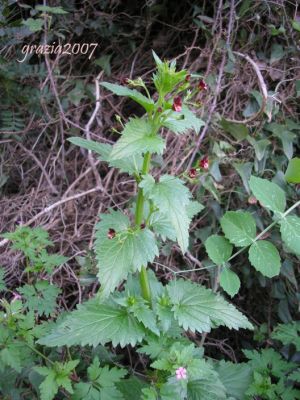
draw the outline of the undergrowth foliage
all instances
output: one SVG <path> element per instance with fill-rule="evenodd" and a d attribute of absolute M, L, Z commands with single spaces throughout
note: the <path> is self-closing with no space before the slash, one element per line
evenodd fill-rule
<path fill-rule="evenodd" d="M 58 315 L 56 322 L 45 320 L 47 316 L 57 317 L 57 299 L 61 289 L 47 281 L 54 268 L 67 261 L 63 256 L 48 253 L 47 248 L 51 243 L 46 232 L 40 229 L 21 228 L 4 236 L 12 241 L 14 249 L 22 251 L 26 259 L 28 282 L 17 290 L 11 302 L 2 301 L 0 344 L 1 374 L 0 385 L 7 398 L 18 398 L 19 389 L 14 390 L 9 383 L 18 377 L 23 381 L 23 387 L 42 400 L 50 400 L 61 397 L 79 399 L 205 400 L 230 399 L 240 400 L 259 396 L 265 399 L 293 399 L 300 398 L 296 385 L 300 382 L 298 364 L 271 348 L 259 352 L 244 350 L 245 358 L 250 361 L 238 365 L 206 358 L 197 334 L 222 326 L 236 330 L 254 328 L 246 316 L 220 294 L 196 282 L 181 278 L 161 283 L 149 266 L 159 254 L 162 245 L 166 240 L 175 241 L 184 254 L 189 248 L 189 229 L 192 219 L 205 208 L 198 199 L 194 199 L 188 185 L 200 171 L 206 171 L 210 162 L 206 159 L 198 160 L 191 169 L 179 177 L 166 173 L 158 177 L 153 167 L 153 156 L 163 154 L 167 147 L 163 132 L 164 127 L 178 135 L 183 135 L 191 130 L 199 132 L 204 123 L 193 112 L 199 106 L 193 100 L 196 92 L 208 89 L 201 78 L 184 70 L 177 71 L 175 62 L 162 61 L 154 52 L 156 69 L 152 80 L 157 93 L 151 95 L 142 79 L 128 80 L 122 85 L 102 83 L 104 88 L 119 96 L 126 96 L 140 105 L 146 113 L 141 117 L 131 117 L 125 124 L 115 145 L 103 144 L 77 137 L 70 138 L 70 142 L 96 153 L 103 162 L 133 176 L 136 181 L 138 191 L 132 207 L 124 211 L 111 209 L 99 216 L 94 243 L 100 289 L 96 296 L 78 305 L 75 310 Z M 240 277 L 231 269 L 232 260 L 243 251 L 248 251 L 249 261 L 262 275 L 271 278 L 279 274 L 281 265 L 279 252 L 275 244 L 263 237 L 271 228 L 279 229 L 285 251 L 300 255 L 300 218 L 293 213 L 300 201 L 288 208 L 284 191 L 276 183 L 251 175 L 249 186 L 253 196 L 267 212 L 270 219 L 268 227 L 258 234 L 255 220 L 250 212 L 241 210 L 226 212 L 220 221 L 223 234 L 212 234 L 205 242 L 205 248 L 215 268 L 221 287 L 233 297 L 240 289 Z M 144 357 L 144 370 L 138 374 L 122 367 L 105 345 L 115 347 L 131 346 Z M 299 333 L 299 323 L 277 327 L 272 337 L 279 349 L 290 344 Z M 292 164 L 286 174 L 290 182 L 296 179 Z"/>

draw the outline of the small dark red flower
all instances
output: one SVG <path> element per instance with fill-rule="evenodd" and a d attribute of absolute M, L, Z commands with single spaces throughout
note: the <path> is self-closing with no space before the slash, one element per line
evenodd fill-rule
<path fill-rule="evenodd" d="M 257 204 L 257 200 L 256 197 L 252 196 L 251 195 L 248 199 L 248 203 L 252 205 L 253 205 Z"/>
<path fill-rule="evenodd" d="M 176 96 L 173 101 L 173 103 L 172 107 L 173 111 L 180 112 L 181 112 L 182 108 L 182 100 L 180 96 Z"/>
<path fill-rule="evenodd" d="M 199 162 L 199 167 L 205 169 L 203 170 L 208 170 L 209 168 L 209 160 L 207 156 L 203 157 Z"/>
<path fill-rule="evenodd" d="M 207 85 L 204 80 L 200 80 L 198 84 L 198 90 L 199 90 L 203 91 L 202 90 L 206 91 L 208 89 Z"/>
<path fill-rule="evenodd" d="M 144 229 L 146 226 L 145 222 L 144 224 L 143 222 L 140 226 L 141 229 Z"/>
<path fill-rule="evenodd" d="M 129 83 L 129 79 L 125 77 L 122 77 L 120 80 L 121 85 L 127 85 Z"/>
<path fill-rule="evenodd" d="M 197 175 L 197 170 L 194 168 L 192 168 L 190 169 L 188 174 L 191 179 L 194 179 Z"/>
<path fill-rule="evenodd" d="M 191 77 L 190 73 L 189 75 L 188 73 L 185 78 L 185 81 L 188 82 L 190 81 Z"/>
<path fill-rule="evenodd" d="M 110 228 L 107 233 L 108 240 L 109 239 L 113 239 L 116 235 L 116 233 L 114 229 Z"/>
<path fill-rule="evenodd" d="M 157 110 L 158 113 L 161 113 L 163 111 L 162 107 L 158 107 Z"/>

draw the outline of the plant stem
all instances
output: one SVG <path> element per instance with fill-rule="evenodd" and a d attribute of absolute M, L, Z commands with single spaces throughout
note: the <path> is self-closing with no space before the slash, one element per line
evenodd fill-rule
<path fill-rule="evenodd" d="M 146 268 L 144 265 L 141 270 L 139 278 L 140 278 L 140 284 L 143 298 L 151 304 L 151 294 L 149 282 Z M 143 219 L 144 203 L 144 197 L 142 188 L 139 188 L 138 193 L 136 206 L 135 219 L 135 223 L 137 227 L 142 223 Z M 151 153 L 147 152 L 144 157 L 141 175 L 145 175 L 149 172 L 151 157 Z"/>
<path fill-rule="evenodd" d="M 151 304 L 151 293 L 150 286 L 149 282 L 146 268 L 143 266 L 140 272 L 139 278 L 140 280 L 140 285 L 142 293 L 143 298 L 150 304 Z"/>
<path fill-rule="evenodd" d="M 139 187 L 138 193 L 136 206 L 135 219 L 135 223 L 136 225 L 140 225 L 142 223 L 143 217 L 144 198 L 143 194 L 143 190 Z M 151 155 L 148 151 L 144 157 L 144 158 L 141 175 L 144 175 L 148 173 L 150 165 Z"/>

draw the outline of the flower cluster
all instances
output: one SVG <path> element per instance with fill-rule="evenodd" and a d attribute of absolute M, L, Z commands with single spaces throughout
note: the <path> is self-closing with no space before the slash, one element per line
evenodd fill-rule
<path fill-rule="evenodd" d="M 187 379 L 187 372 L 186 368 L 182 367 L 179 367 L 176 371 L 176 379 L 179 380 L 183 380 Z"/>
<path fill-rule="evenodd" d="M 198 167 L 196 168 L 191 168 L 188 173 L 188 175 L 191 179 L 195 179 L 197 176 L 199 169 L 202 169 L 206 171 L 209 170 L 209 160 L 208 156 L 204 156 L 198 163 Z"/>

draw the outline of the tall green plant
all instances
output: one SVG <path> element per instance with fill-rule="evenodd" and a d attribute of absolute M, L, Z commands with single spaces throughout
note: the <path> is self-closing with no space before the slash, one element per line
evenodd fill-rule
<path fill-rule="evenodd" d="M 150 96 L 149 91 L 141 78 L 122 85 L 102 83 L 104 87 L 117 95 L 131 98 L 145 109 L 145 114 L 142 118 L 132 117 L 124 126 L 120 138 L 113 146 L 75 137 L 69 139 L 72 143 L 94 151 L 111 166 L 133 175 L 138 187 L 133 213 L 111 210 L 101 215 L 96 230 L 94 247 L 98 264 L 98 276 L 101 286 L 98 296 L 80 305 L 72 312 L 48 335 L 37 342 L 48 346 L 97 345 L 111 342 L 113 346 L 139 345 L 141 350 L 157 359 L 163 346 L 168 346 L 173 356 L 153 363 L 152 367 L 158 370 L 153 387 L 144 393 L 144 399 L 165 398 L 196 398 L 197 393 L 209 393 L 209 385 L 216 379 L 215 373 L 195 349 L 184 337 L 186 331 L 197 332 L 208 332 L 213 328 L 223 325 L 231 329 L 252 328 L 251 323 L 232 305 L 219 295 L 199 284 L 181 279 L 172 281 L 165 286 L 159 282 L 149 266 L 159 254 L 160 243 L 168 239 L 177 242 L 182 252 L 186 253 L 189 242 L 189 226 L 192 218 L 202 210 L 203 206 L 192 198 L 191 193 L 183 180 L 168 173 L 158 177 L 153 174 L 152 156 L 156 154 L 162 155 L 167 146 L 161 130 L 165 127 L 180 136 L 193 129 L 198 133 L 204 122 L 194 115 L 192 98 L 197 91 L 206 88 L 202 81 L 193 89 L 193 77 L 185 71 L 176 71 L 176 64 L 162 61 L 154 54 L 157 69 L 152 79 L 158 95 Z M 223 386 L 220 381 L 213 398 L 225 398 L 220 395 Z M 128 86 L 142 88 L 144 94 Z M 194 168 L 189 173 L 192 178 L 196 172 Z M 201 379 L 205 370 L 206 381 Z M 115 290 L 125 284 L 122 291 Z"/>

